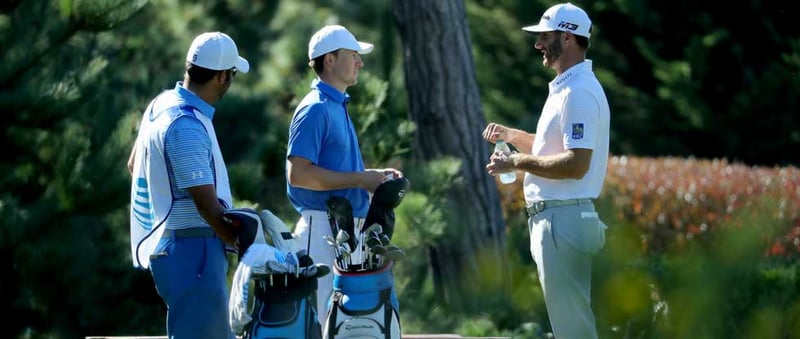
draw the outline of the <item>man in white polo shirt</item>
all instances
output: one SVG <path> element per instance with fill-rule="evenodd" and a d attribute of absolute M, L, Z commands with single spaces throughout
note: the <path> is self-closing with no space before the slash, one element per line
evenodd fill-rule
<path fill-rule="evenodd" d="M 530 250 L 537 267 L 552 329 L 556 338 L 575 339 L 597 338 L 595 320 L 591 307 L 591 276 L 592 256 L 605 245 L 605 226 L 594 209 L 593 200 L 600 194 L 605 177 L 608 158 L 610 109 L 603 89 L 592 70 L 592 61 L 584 58 L 589 45 L 591 21 L 584 11 L 569 2 L 550 7 L 543 15 L 537 25 L 523 27 L 524 31 L 539 34 L 534 47 L 543 53 L 543 66 L 555 70 L 556 76 L 549 84 L 549 94 L 539 118 L 535 134 L 490 122 L 483 132 L 483 137 L 491 143 L 501 138 L 512 144 L 520 153 L 494 152 L 486 169 L 491 175 L 516 170 L 525 171 L 524 194 L 529 216 Z"/>

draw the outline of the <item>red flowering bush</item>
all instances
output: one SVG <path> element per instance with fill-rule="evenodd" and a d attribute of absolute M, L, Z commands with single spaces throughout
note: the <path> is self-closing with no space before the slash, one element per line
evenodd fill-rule
<path fill-rule="evenodd" d="M 800 293 L 797 288 L 800 275 L 800 172 L 796 167 L 757 167 L 720 160 L 666 157 L 656 158 L 613 156 L 609 160 L 605 186 L 595 206 L 609 228 L 606 247 L 595 258 L 593 265 L 593 302 L 601 337 L 636 337 L 659 338 L 721 338 L 756 337 L 783 338 L 800 331 Z M 522 187 L 522 172 L 517 183 L 510 185 L 499 185 L 507 222 L 509 243 L 524 257 L 528 248 Z"/>
<path fill-rule="evenodd" d="M 643 158 L 623 156 L 614 156 L 609 159 L 608 174 L 602 197 L 612 202 L 618 220 L 629 222 L 642 228 L 644 250 L 660 252 L 681 247 L 688 241 L 704 238 L 716 228 L 739 225 L 742 220 L 735 220 L 741 211 L 748 209 L 757 216 L 747 219 L 754 224 L 740 226 L 746 227 L 775 226 L 777 233 L 764 241 L 766 255 L 800 256 L 800 169 L 793 167 L 774 168 L 754 167 L 721 160 L 702 160 L 690 158 Z"/>
<path fill-rule="evenodd" d="M 742 221 L 736 219 L 741 211 L 751 209 L 757 214 L 755 223 L 743 227 L 767 227 L 763 224 L 775 225 L 778 235 L 765 231 L 764 250 L 768 256 L 800 256 L 800 169 L 793 167 L 755 167 L 716 159 L 710 160 L 669 157 L 653 158 L 622 156 L 612 156 L 609 160 L 606 182 L 600 199 L 609 201 L 613 207 L 614 219 L 641 228 L 643 250 L 657 253 L 684 247 L 689 241 L 708 241 L 716 228 L 738 225 Z M 524 202 L 522 189 L 523 173 L 519 172 L 517 183 L 509 185 L 498 184 L 506 216 L 524 215 Z"/>

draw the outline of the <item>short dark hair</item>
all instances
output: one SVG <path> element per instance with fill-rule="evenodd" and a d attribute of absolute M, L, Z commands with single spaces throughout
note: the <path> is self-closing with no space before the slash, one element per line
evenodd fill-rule
<path fill-rule="evenodd" d="M 337 49 L 337 50 L 326 53 L 315 58 L 310 61 L 309 62 L 309 66 L 314 70 L 317 75 L 319 75 L 323 72 L 324 68 L 324 60 L 323 60 L 326 55 L 332 53 L 337 55 L 338 57 L 338 52 L 342 49 Z"/>
<path fill-rule="evenodd" d="M 576 41 L 580 47 L 581 47 L 585 50 L 589 48 L 590 45 L 589 38 L 582 36 L 573 34 L 573 35 L 576 39 Z"/>
<path fill-rule="evenodd" d="M 186 71 L 189 76 L 189 81 L 196 84 L 204 84 L 211 80 L 219 71 L 209 69 L 195 65 L 187 61 L 186 66 Z"/>
<path fill-rule="evenodd" d="M 578 45 L 584 50 L 588 49 L 589 45 L 590 45 L 589 38 L 579 35 L 572 33 L 572 35 L 575 39 Z M 553 32 L 558 36 L 559 36 L 566 32 L 567 31 L 559 31 L 557 30 Z"/>
<path fill-rule="evenodd" d="M 322 55 L 309 61 L 308 65 L 314 70 L 317 75 L 321 74 L 324 68 L 324 64 L 323 59 L 325 56 L 324 54 Z"/>

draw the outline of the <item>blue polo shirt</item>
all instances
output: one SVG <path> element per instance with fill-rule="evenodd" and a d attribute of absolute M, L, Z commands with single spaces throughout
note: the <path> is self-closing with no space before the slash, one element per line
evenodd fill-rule
<path fill-rule="evenodd" d="M 215 176 L 211 141 L 203 123 L 194 116 L 197 112 L 179 111 L 170 112 L 179 115 L 169 127 L 165 135 L 165 154 L 167 169 L 173 194 L 173 204 L 172 209 L 167 219 L 168 229 L 174 229 L 209 226 L 199 212 L 187 189 L 192 187 L 211 184 L 215 184 L 214 180 Z M 200 113 L 212 119 L 215 111 L 214 107 L 204 101 L 196 95 L 181 86 L 179 81 L 173 90 L 164 92 L 158 99 L 159 106 L 164 107 L 178 106 L 183 104 L 187 104 L 197 108 Z"/>
<path fill-rule="evenodd" d="M 342 172 L 359 172 L 365 169 L 355 129 L 347 111 L 346 105 L 350 97 L 316 78 L 311 85 L 312 90 L 308 93 L 297 107 L 290 125 L 287 157 L 294 156 L 305 158 L 317 166 L 333 171 Z M 368 190 L 357 188 L 323 191 L 315 191 L 289 185 L 287 179 L 287 190 L 288 196 L 295 209 L 299 212 L 306 210 L 317 210 L 328 211 L 325 203 L 331 196 L 339 196 L 348 199 L 352 205 L 354 217 L 366 218 L 369 201 Z"/>

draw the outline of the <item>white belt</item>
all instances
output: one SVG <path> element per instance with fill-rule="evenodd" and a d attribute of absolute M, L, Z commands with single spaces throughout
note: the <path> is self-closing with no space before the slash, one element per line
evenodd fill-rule
<path fill-rule="evenodd" d="M 310 216 L 315 220 L 329 220 L 327 211 L 315 210 L 304 210 L 301 214 L 302 218 L 306 219 Z M 360 229 L 363 225 L 365 221 L 365 218 L 354 217 L 354 223 L 357 229 Z"/>

